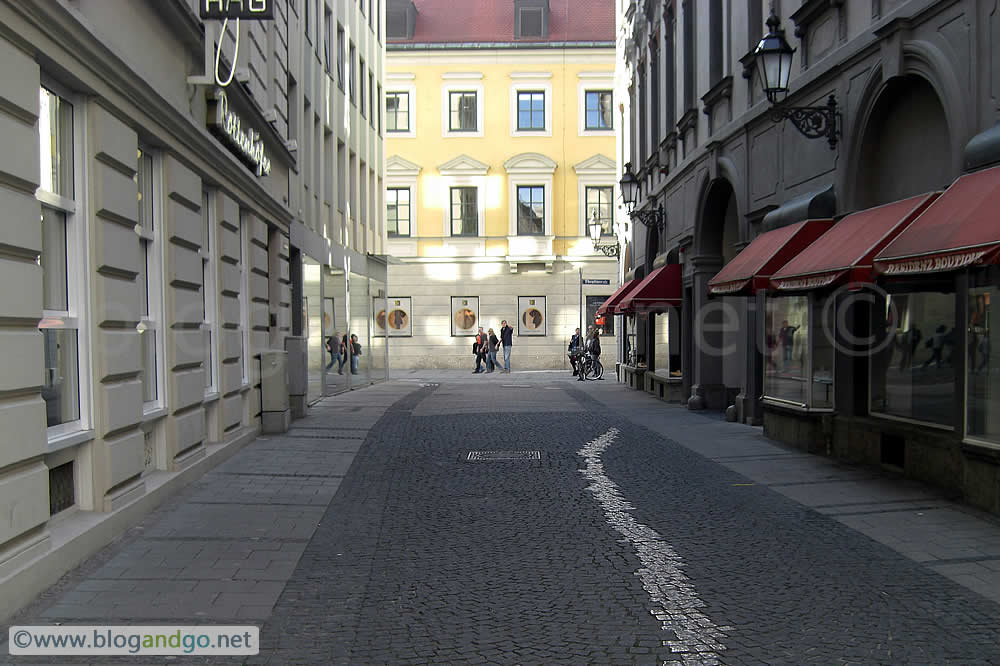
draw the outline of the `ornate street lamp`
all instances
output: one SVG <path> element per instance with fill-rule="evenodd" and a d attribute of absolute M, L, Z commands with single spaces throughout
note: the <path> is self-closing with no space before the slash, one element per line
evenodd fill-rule
<path fill-rule="evenodd" d="M 602 226 L 596 208 L 593 212 L 592 218 L 588 226 L 589 232 L 595 251 L 600 251 L 608 257 L 618 257 L 620 254 L 619 245 L 616 237 L 614 244 L 601 244 Z"/>
<path fill-rule="evenodd" d="M 649 228 L 656 228 L 662 230 L 664 223 L 664 216 L 662 206 L 658 206 L 657 209 L 634 211 L 640 192 L 640 182 L 631 172 L 631 163 L 626 163 L 624 167 L 624 173 L 619 183 L 622 194 L 622 198 L 629 216 Z"/>
<path fill-rule="evenodd" d="M 834 95 L 830 94 L 826 106 L 800 107 L 785 106 L 783 103 L 788 93 L 792 59 L 795 49 L 790 46 L 785 38 L 784 30 L 780 28 L 780 20 L 772 9 L 771 13 L 766 23 L 770 32 L 762 38 L 754 52 L 754 56 L 763 91 L 772 105 L 771 118 L 773 122 L 781 122 L 787 118 L 806 138 L 827 138 L 831 149 L 835 149 L 839 137 L 837 103 Z"/>

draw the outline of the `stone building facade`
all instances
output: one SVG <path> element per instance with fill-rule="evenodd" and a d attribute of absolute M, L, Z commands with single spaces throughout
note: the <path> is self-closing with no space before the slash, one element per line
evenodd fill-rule
<path fill-rule="evenodd" d="M 990 299 L 998 280 L 988 250 L 976 259 L 905 274 L 878 255 L 898 233 L 916 235 L 958 197 L 946 195 L 967 175 L 996 163 L 991 129 L 998 121 L 997 15 L 992 5 L 962 0 L 832 1 L 640 0 L 622 3 L 620 28 L 626 43 L 619 73 L 631 86 L 629 161 L 642 186 L 638 209 L 664 208 L 666 225 L 658 234 L 636 224 L 635 261 L 624 269 L 641 273 L 661 263 L 682 266 L 682 307 L 634 318 L 638 362 L 619 371 L 625 382 L 696 409 L 726 410 L 732 419 L 764 425 L 766 434 L 812 450 L 881 466 L 955 490 L 977 505 L 1000 511 L 997 434 L 979 412 L 1000 406 L 1000 388 L 968 373 L 973 358 L 997 364 L 988 351 Z M 772 6 L 794 52 L 786 106 L 821 107 L 833 97 L 837 105 L 837 143 L 807 137 L 788 119 L 776 119 L 763 91 L 753 52 L 769 28 L 765 24 Z M 848 214 L 866 214 L 887 229 L 848 269 L 866 268 L 822 279 L 770 280 L 789 260 L 818 263 L 839 251 L 833 240 L 861 219 Z M 912 371 L 943 346 L 949 348 L 937 378 Z M 751 259 L 760 259 L 756 279 L 709 285 L 746 268 Z M 876 208 L 927 194 L 929 199 L 908 201 L 891 225 Z M 871 349 L 860 353 L 850 345 L 868 338 L 883 342 L 891 363 Z M 985 218 L 966 223 L 988 235 L 996 233 L 996 220 Z M 925 329 L 919 345 L 900 355 L 918 322 Z M 777 241 L 787 254 L 760 249 Z M 817 233 L 797 227 L 809 219 Z"/>
<path fill-rule="evenodd" d="M 302 277 L 306 257 L 357 273 L 365 308 L 369 278 L 385 281 L 384 261 L 370 256 L 382 252 L 380 105 L 368 101 L 366 115 L 341 92 L 336 73 L 349 70 L 337 53 L 352 53 L 349 71 L 376 101 L 382 74 L 382 13 L 379 5 L 308 0 L 279 0 L 268 21 L 201 21 L 198 0 L 2 0 L 0 10 L 0 271 L 7 286 L 0 297 L 5 369 L 0 396 L 0 561 L 0 595 L 11 612 L 174 491 L 256 436 L 268 416 L 269 400 L 293 405 L 300 414 L 308 401 L 307 349 L 322 331 L 311 331 Z M 290 372 L 276 381 L 283 395 L 261 395 L 271 385 L 260 356 L 287 350 Z M 368 314 L 357 313 L 356 329 L 367 340 Z M 217 39 L 222 41 L 218 72 L 212 71 Z"/>

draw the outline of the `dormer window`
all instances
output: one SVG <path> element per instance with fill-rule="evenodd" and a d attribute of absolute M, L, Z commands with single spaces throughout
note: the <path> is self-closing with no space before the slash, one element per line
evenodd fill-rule
<path fill-rule="evenodd" d="M 515 39 L 546 39 L 549 34 L 549 0 L 515 0 Z"/>

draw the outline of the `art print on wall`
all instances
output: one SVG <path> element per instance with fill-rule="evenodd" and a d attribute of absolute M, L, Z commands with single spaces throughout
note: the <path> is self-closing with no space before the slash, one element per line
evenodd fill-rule
<path fill-rule="evenodd" d="M 518 336 L 546 336 L 546 304 L 544 296 L 519 296 L 518 301 Z"/>
<path fill-rule="evenodd" d="M 451 297 L 451 326 L 452 336 L 474 336 L 478 333 L 479 319 L 479 297 L 461 296 L 459 297 Z"/>
<path fill-rule="evenodd" d="M 376 336 L 385 337 L 387 328 L 389 337 L 412 337 L 411 310 L 411 297 L 391 297 L 387 299 L 373 298 L 373 309 L 375 326 L 374 331 Z"/>

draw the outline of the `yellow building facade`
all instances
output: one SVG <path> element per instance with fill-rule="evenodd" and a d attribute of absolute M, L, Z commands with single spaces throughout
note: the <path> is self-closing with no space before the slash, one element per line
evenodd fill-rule
<path fill-rule="evenodd" d="M 602 225 L 604 243 L 614 243 L 615 218 L 623 214 L 616 203 L 615 131 L 620 119 L 613 95 L 614 47 L 453 49 L 398 50 L 389 42 L 386 59 L 386 190 L 389 267 L 387 308 L 391 363 L 394 368 L 471 367 L 474 362 L 469 338 L 481 326 L 498 331 L 505 318 L 515 330 L 512 370 L 569 368 L 565 350 L 576 326 L 594 323 L 594 311 L 618 286 L 618 260 L 595 249 L 586 225 L 596 217 Z M 614 362 L 613 323 L 602 321 L 604 365 Z"/>

